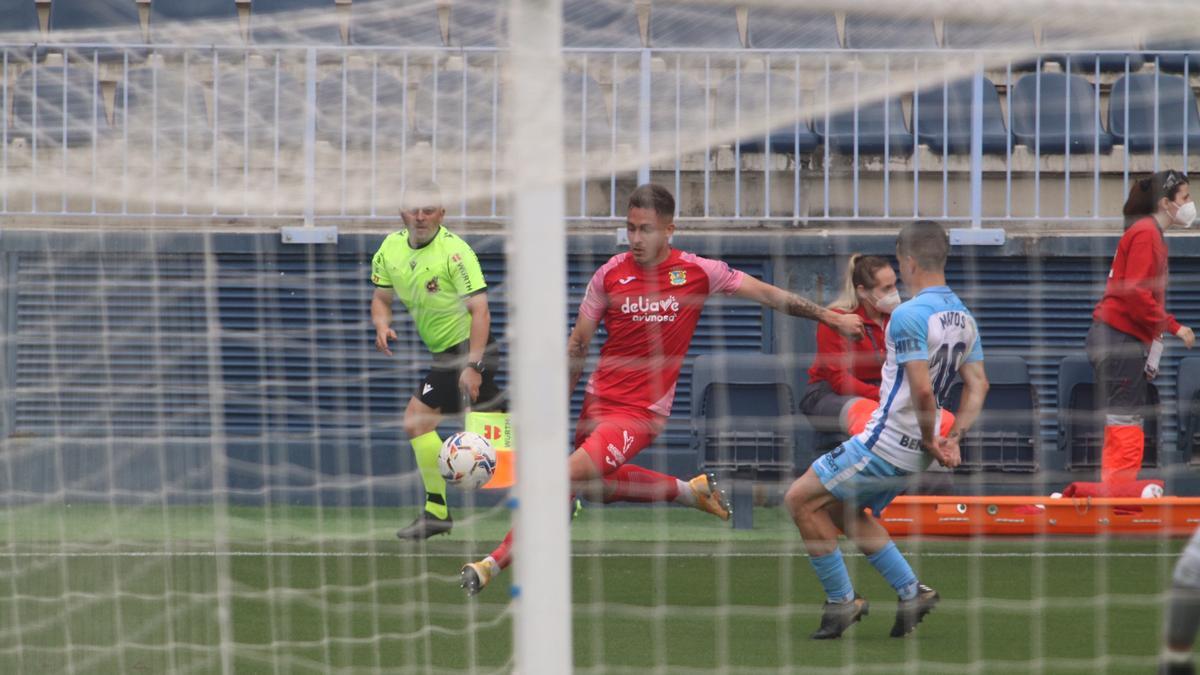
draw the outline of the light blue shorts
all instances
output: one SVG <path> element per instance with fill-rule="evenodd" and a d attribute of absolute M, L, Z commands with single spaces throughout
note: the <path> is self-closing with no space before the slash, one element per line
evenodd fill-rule
<path fill-rule="evenodd" d="M 858 441 L 852 438 L 816 460 L 811 466 L 822 484 L 828 491 L 845 504 L 861 508 L 868 508 L 877 516 L 895 497 L 906 489 L 908 472 L 898 468 L 874 454 Z"/>

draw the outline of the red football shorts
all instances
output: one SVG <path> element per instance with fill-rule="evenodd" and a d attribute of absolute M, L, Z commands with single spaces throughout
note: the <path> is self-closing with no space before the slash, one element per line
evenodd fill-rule
<path fill-rule="evenodd" d="M 603 474 L 609 474 L 628 462 L 651 443 L 662 430 L 665 424 L 665 418 L 648 410 L 632 407 L 589 395 L 585 396 L 582 411 L 576 427 L 575 446 L 584 450 Z"/>

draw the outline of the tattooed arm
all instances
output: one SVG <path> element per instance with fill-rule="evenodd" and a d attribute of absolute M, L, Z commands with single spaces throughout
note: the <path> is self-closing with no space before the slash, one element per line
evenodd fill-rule
<path fill-rule="evenodd" d="M 841 314 L 820 306 L 810 300 L 747 275 L 734 295 L 743 298 L 757 302 L 762 305 L 790 315 L 818 321 L 831 327 L 844 336 L 854 339 L 860 339 L 863 334 L 863 326 L 861 318 L 855 314 Z"/>

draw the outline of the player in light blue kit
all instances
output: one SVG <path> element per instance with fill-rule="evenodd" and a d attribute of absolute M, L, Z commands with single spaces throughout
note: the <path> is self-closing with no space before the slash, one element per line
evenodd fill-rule
<path fill-rule="evenodd" d="M 906 486 L 908 476 L 926 469 L 933 459 L 951 469 L 961 462 L 959 440 L 979 416 L 988 387 L 976 321 L 960 300 L 946 285 L 944 269 L 950 245 L 943 227 L 927 220 L 904 225 L 896 241 L 900 275 L 912 298 L 895 309 L 886 332 L 887 355 L 881 387 L 881 404 L 864 431 L 821 457 L 790 488 L 784 500 L 803 539 L 812 564 L 827 596 L 819 629 L 811 636 L 815 639 L 834 639 L 868 613 L 868 601 L 855 593 L 838 546 L 839 535 L 846 534 L 897 592 L 900 601 L 891 637 L 908 635 L 939 600 L 937 591 L 921 583 L 876 517 Z M 937 438 L 942 405 L 957 374 L 962 377 L 963 387 L 957 418 L 946 437 Z"/>

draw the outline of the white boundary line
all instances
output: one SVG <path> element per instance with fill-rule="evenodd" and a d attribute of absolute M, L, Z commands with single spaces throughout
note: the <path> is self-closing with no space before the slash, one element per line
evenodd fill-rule
<path fill-rule="evenodd" d="M 405 558 L 445 557 L 457 555 L 453 553 L 420 553 L 416 552 L 378 553 L 363 551 L 338 552 L 332 551 L 236 551 L 222 552 L 207 550 L 185 551 L 35 552 L 30 551 L 0 552 L 0 558 L 125 558 L 180 557 L 215 558 L 223 556 L 242 558 Z M 933 558 L 1177 558 L 1183 553 L 1163 552 L 1044 551 L 1012 552 L 923 552 L 905 551 L 905 556 Z M 805 553 L 773 552 L 756 553 L 746 552 L 665 552 L 581 552 L 571 554 L 575 558 L 732 558 L 807 557 Z M 862 553 L 846 553 L 847 557 L 862 556 Z"/>

